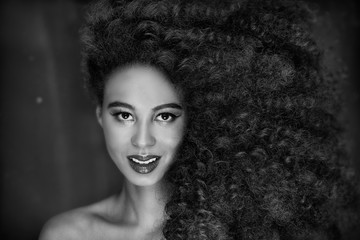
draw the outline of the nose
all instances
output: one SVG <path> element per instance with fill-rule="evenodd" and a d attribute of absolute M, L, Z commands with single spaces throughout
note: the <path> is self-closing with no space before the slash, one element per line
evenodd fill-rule
<path fill-rule="evenodd" d="M 155 145 L 156 141 L 156 140 L 152 133 L 151 124 L 144 122 L 145 123 L 141 123 L 137 124 L 135 132 L 131 139 L 132 144 L 137 147 L 142 148 L 151 146 Z"/>

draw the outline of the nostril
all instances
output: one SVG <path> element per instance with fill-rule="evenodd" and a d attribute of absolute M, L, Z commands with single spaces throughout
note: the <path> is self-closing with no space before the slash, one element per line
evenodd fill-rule
<path fill-rule="evenodd" d="M 155 142 L 155 138 L 151 137 L 150 137 L 147 139 L 143 139 L 135 137 L 135 138 L 132 139 L 132 144 L 139 147 L 150 146 L 154 145 L 156 141 Z"/>
<path fill-rule="evenodd" d="M 131 139 L 131 141 L 134 146 L 141 147 L 151 146 L 155 144 L 156 143 L 156 139 L 155 138 L 151 133 L 152 132 L 148 129 L 139 129 L 134 135 Z"/>

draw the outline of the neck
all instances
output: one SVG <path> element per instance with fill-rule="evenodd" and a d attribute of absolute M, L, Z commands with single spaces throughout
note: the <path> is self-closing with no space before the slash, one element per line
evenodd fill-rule
<path fill-rule="evenodd" d="M 133 223 L 140 227 L 145 228 L 156 228 L 161 226 L 164 221 L 164 210 L 165 206 L 168 196 L 164 183 L 159 183 L 155 185 L 147 186 L 137 186 L 125 180 L 124 187 L 122 191 L 121 197 L 124 202 L 124 206 L 126 210 L 126 217 Z"/>

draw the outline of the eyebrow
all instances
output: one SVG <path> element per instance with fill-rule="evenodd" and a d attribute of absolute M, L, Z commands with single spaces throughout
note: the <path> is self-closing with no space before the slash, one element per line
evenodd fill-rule
<path fill-rule="evenodd" d="M 108 104 L 108 109 L 114 107 L 123 107 L 133 110 L 135 110 L 135 108 L 131 105 L 123 102 L 115 101 L 116 102 L 112 102 Z"/>
<path fill-rule="evenodd" d="M 127 103 L 116 101 L 108 104 L 108 108 L 117 107 L 124 107 L 134 111 L 136 109 L 133 106 Z M 166 103 L 168 104 L 163 104 L 155 107 L 151 110 L 156 111 L 157 111 L 164 108 L 173 108 L 182 110 L 183 109 L 179 104 L 175 103 Z"/>
<path fill-rule="evenodd" d="M 157 111 L 164 108 L 173 108 L 182 110 L 182 108 L 179 104 L 175 103 L 166 103 L 168 104 L 163 104 L 155 107 L 154 106 L 153 111 Z"/>

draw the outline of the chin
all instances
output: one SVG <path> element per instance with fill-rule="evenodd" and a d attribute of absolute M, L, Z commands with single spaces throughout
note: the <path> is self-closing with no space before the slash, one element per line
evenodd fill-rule
<path fill-rule="evenodd" d="M 128 181 L 133 184 L 137 186 L 152 186 L 157 184 L 161 182 L 164 175 L 165 174 L 161 174 L 161 176 L 157 174 L 143 174 L 141 175 L 137 173 L 133 173 L 131 177 L 127 178 Z M 136 174 L 136 176 L 133 175 Z"/>
<path fill-rule="evenodd" d="M 169 160 L 169 156 L 164 156 L 164 158 L 159 160 L 155 167 L 152 167 L 141 169 L 141 166 L 136 166 L 128 159 L 124 157 L 115 162 L 118 168 L 128 183 L 138 186 L 150 186 L 158 184 L 162 181 L 169 166 Z"/>
<path fill-rule="evenodd" d="M 161 181 L 165 174 L 165 170 L 163 165 L 159 164 L 154 170 L 148 173 L 141 173 L 136 171 L 129 165 L 128 165 L 121 169 L 120 170 L 128 182 L 134 185 L 141 186 L 149 186 L 154 185 L 160 182 L 162 182 Z"/>

